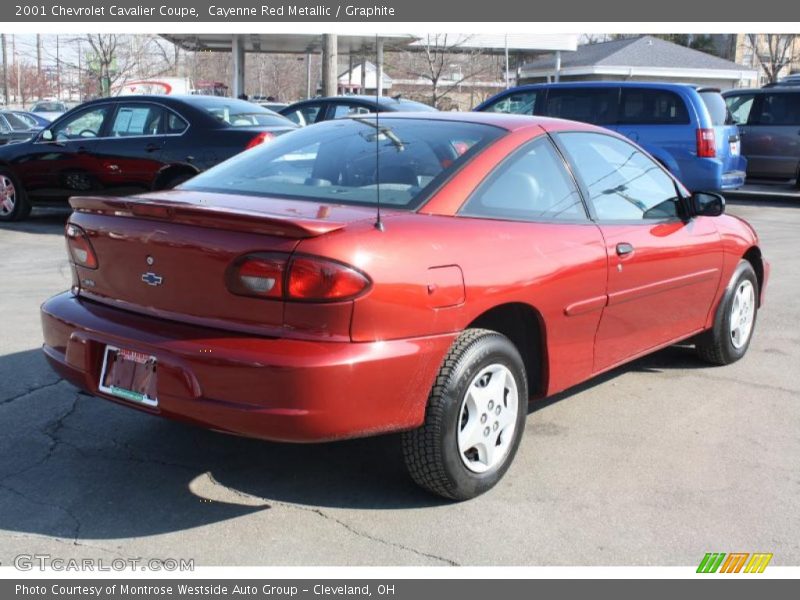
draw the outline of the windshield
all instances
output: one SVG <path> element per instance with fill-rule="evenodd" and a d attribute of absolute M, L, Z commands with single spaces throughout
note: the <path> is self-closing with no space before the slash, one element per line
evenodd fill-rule
<path fill-rule="evenodd" d="M 713 126 L 717 126 L 734 124 L 733 119 L 729 112 L 724 99 L 720 93 L 716 91 L 700 91 L 699 93 L 703 101 L 707 108 L 711 118 Z"/>
<path fill-rule="evenodd" d="M 31 110 L 31 112 L 66 112 L 66 107 L 63 103 L 55 102 L 42 102 L 36 104 Z"/>
<path fill-rule="evenodd" d="M 373 115 L 358 118 L 334 120 L 303 129 L 241 154 L 195 177 L 180 188 L 193 190 L 322 201 L 340 204 L 375 205 L 379 187 L 381 203 L 398 208 L 414 209 L 471 155 L 503 134 L 504 130 L 488 125 L 447 121 L 381 118 L 378 126 Z"/>

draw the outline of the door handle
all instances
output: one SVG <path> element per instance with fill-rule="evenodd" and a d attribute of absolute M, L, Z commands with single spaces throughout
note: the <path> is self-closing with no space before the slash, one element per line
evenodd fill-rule
<path fill-rule="evenodd" d="M 160 149 L 160 145 L 152 143 L 146 145 L 145 150 L 147 152 L 154 152 Z"/>
<path fill-rule="evenodd" d="M 618 243 L 616 246 L 616 252 L 618 256 L 626 256 L 632 254 L 634 251 L 634 247 L 629 243 Z"/>
<path fill-rule="evenodd" d="M 83 146 L 79 146 L 76 151 L 78 152 L 76 153 L 87 153 L 88 151 L 88 149 L 87 148 Z"/>

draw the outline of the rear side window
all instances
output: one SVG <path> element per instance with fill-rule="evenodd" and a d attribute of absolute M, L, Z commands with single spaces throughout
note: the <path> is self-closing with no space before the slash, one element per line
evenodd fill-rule
<path fill-rule="evenodd" d="M 187 129 L 189 125 L 182 117 L 167 109 L 164 109 L 166 118 L 165 121 L 165 133 L 174 135 L 183 133 Z"/>
<path fill-rule="evenodd" d="M 761 125 L 800 125 L 800 93 L 780 93 L 776 94 L 764 94 L 760 110 L 756 116 L 755 123 Z"/>
<path fill-rule="evenodd" d="M 543 96 L 543 92 L 533 90 L 531 91 L 517 92 L 505 96 L 484 108 L 482 112 L 489 112 L 519 114 L 532 115 L 536 107 L 537 98 Z"/>
<path fill-rule="evenodd" d="M 679 95 L 669 90 L 649 89 L 623 89 L 622 92 L 619 122 L 625 124 L 640 124 L 644 125 L 669 124 L 690 124 L 689 115 L 684 101 Z"/>
<path fill-rule="evenodd" d="M 310 104 L 303 106 L 285 114 L 284 116 L 293 122 L 301 126 L 305 126 L 315 123 L 320 116 L 322 104 Z"/>
<path fill-rule="evenodd" d="M 113 122 L 110 135 L 114 137 L 140 136 L 147 135 L 156 135 L 160 133 L 161 123 L 163 115 L 161 107 L 155 105 L 143 104 L 122 104 L 117 110 Z"/>
<path fill-rule="evenodd" d="M 548 91 L 546 103 L 542 115 L 596 124 L 608 124 L 616 122 L 616 117 L 619 93 L 619 88 L 577 88 L 561 89 L 555 88 Z"/>
<path fill-rule="evenodd" d="M 709 91 L 700 91 L 699 94 L 707 109 L 711 118 L 713 126 L 719 126 L 733 124 L 734 122 L 729 112 L 724 99 L 718 91 L 707 90 Z"/>
<path fill-rule="evenodd" d="M 364 106 L 355 104 L 335 104 L 333 107 L 333 115 L 331 118 L 335 119 L 362 114 L 368 114 L 372 112 L 370 109 Z"/>
<path fill-rule="evenodd" d="M 673 219 L 679 216 L 679 200 L 676 187 L 672 179 L 653 160 L 632 144 L 612 136 L 595 133 L 573 132 L 557 134 L 565 148 L 578 175 L 582 179 L 599 219 L 605 221 L 632 221 Z"/>
<path fill-rule="evenodd" d="M 556 220 L 573 221 L 587 219 L 580 195 L 561 158 L 557 153 L 549 140 L 540 138 L 510 158 L 484 182 L 461 209 L 460 215 L 526 221 Z"/>
<path fill-rule="evenodd" d="M 749 120 L 755 97 L 753 94 L 748 94 L 744 95 L 731 95 L 725 97 L 725 101 L 734 123 L 739 124 L 747 124 Z"/>

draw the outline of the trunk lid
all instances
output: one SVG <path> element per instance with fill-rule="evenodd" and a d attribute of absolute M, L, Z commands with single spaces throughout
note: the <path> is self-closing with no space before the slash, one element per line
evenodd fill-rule
<path fill-rule="evenodd" d="M 69 220 L 87 233 L 98 260 L 97 270 L 75 265 L 80 295 L 128 310 L 200 325 L 272 335 L 284 324 L 284 301 L 234 295 L 225 282 L 229 267 L 241 255 L 259 252 L 292 253 L 300 240 L 327 234 L 344 228 L 349 223 L 374 217 L 374 209 L 323 205 L 318 203 L 175 190 L 128 198 L 82 197 L 69 200 L 75 211 Z"/>

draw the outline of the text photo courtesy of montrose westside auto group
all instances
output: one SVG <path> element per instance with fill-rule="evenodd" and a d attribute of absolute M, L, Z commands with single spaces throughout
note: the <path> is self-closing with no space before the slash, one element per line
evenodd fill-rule
<path fill-rule="evenodd" d="M 105 32 L 88 22 L 84 31 L 19 32 L 3 27 L 0 111 L 0 568 L 8 578 L 51 575 L 183 576 L 206 567 L 377 566 L 446 567 L 680 567 L 678 577 L 755 579 L 800 564 L 800 387 L 796 234 L 800 221 L 800 33 L 481 33 L 332 32 L 296 25 L 288 31 L 187 33 Z"/>

